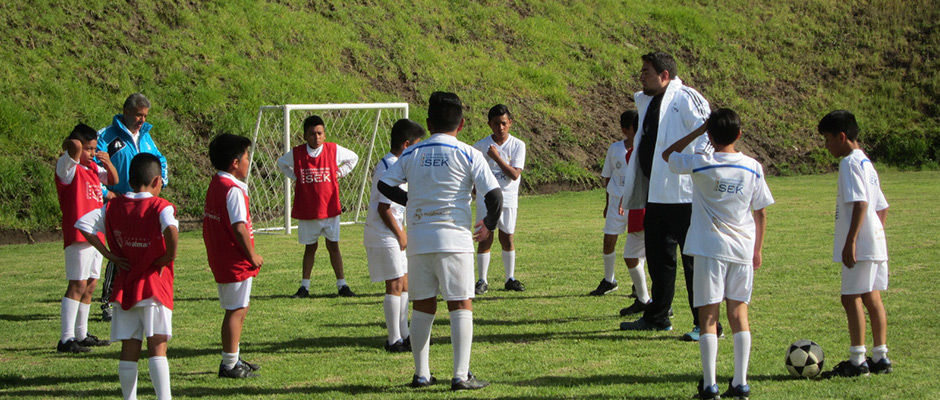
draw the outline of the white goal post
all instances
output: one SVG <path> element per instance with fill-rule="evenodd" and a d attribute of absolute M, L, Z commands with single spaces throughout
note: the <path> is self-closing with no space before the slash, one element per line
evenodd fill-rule
<path fill-rule="evenodd" d="M 251 198 L 252 221 L 256 231 L 268 231 L 283 230 L 288 234 L 292 233 L 291 216 L 293 182 L 279 171 L 276 162 L 279 157 L 290 151 L 292 147 L 304 143 L 302 130 L 303 120 L 311 115 L 319 115 L 324 119 L 327 141 L 336 143 L 355 152 L 359 157 L 358 163 L 353 170 L 339 180 L 341 205 L 343 209 L 342 224 L 364 223 L 370 196 L 371 176 L 375 164 L 387 151 L 391 126 L 399 119 L 409 117 L 409 103 L 352 103 L 348 104 L 293 104 L 260 106 L 255 126 L 251 151 L 251 163 L 246 182 Z"/>

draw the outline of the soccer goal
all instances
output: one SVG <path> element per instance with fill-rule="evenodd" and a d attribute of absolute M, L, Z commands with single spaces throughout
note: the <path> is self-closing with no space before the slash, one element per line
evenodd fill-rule
<path fill-rule="evenodd" d="M 397 119 L 408 118 L 409 107 L 407 103 L 361 103 L 357 104 L 292 104 L 263 106 L 259 108 L 251 151 L 252 163 L 246 180 L 251 198 L 252 220 L 255 231 L 283 231 L 289 235 L 292 229 L 290 213 L 292 204 L 293 182 L 278 170 L 276 160 L 294 146 L 304 143 L 302 130 L 303 120 L 310 115 L 320 115 L 325 122 L 326 140 L 338 144 L 355 152 L 359 157 L 359 162 L 350 173 L 339 179 L 340 197 L 343 210 L 342 224 L 361 223 L 365 221 L 369 200 L 372 172 L 375 164 L 387 151 L 391 127 Z"/>

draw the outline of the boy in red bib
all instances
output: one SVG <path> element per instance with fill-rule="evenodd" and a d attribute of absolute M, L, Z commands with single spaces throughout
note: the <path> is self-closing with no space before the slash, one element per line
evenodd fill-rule
<path fill-rule="evenodd" d="M 258 366 L 239 359 L 239 344 L 242 328 L 248 309 L 253 277 L 257 275 L 263 263 L 262 257 L 255 252 L 247 186 L 243 181 L 247 176 L 250 160 L 249 148 L 252 142 L 245 137 L 222 133 L 209 144 L 209 156 L 213 165 L 219 172 L 213 176 L 208 188 L 204 210 L 203 233 L 210 268 L 218 285 L 219 298 L 221 307 L 226 310 L 222 325 L 222 361 L 219 368 L 219 377 L 238 378 L 254 377 Z"/>
<path fill-rule="evenodd" d="M 87 352 L 90 346 L 102 346 L 110 344 L 107 340 L 100 340 L 93 335 L 87 334 L 88 318 L 91 300 L 100 272 L 103 257 L 73 226 L 80 216 L 88 212 L 102 207 L 102 180 L 115 185 L 118 181 L 118 175 L 106 152 L 96 152 L 97 132 L 86 124 L 78 124 L 62 144 L 66 152 L 57 160 L 55 181 L 62 218 L 62 226 L 68 286 L 61 303 L 60 320 L 61 335 L 56 351 L 72 353 Z M 96 155 L 100 161 L 101 167 L 92 160 Z M 99 235 L 99 239 L 104 239 L 103 235 Z"/>
<path fill-rule="evenodd" d="M 149 153 L 140 153 L 130 163 L 129 182 L 133 191 L 110 200 L 105 207 L 91 211 L 79 219 L 75 226 L 90 243 L 119 268 L 114 278 L 110 301 L 114 309 L 110 339 L 122 341 L 118 373 L 124 399 L 136 399 L 137 366 L 143 339 L 147 338 L 149 372 L 158 400 L 171 399 L 168 361 L 166 357 L 167 342 L 172 334 L 173 286 L 174 274 L 173 261 L 176 255 L 178 238 L 178 224 L 173 203 L 159 197 L 163 185 L 159 158 Z M 96 235 L 104 231 L 110 245 L 110 251 Z"/>
<path fill-rule="evenodd" d="M 323 234 L 337 281 L 336 285 L 340 296 L 350 297 L 354 295 L 344 279 L 343 265 L 339 245 L 339 216 L 342 212 L 339 197 L 338 178 L 345 176 L 354 169 L 358 161 L 358 156 L 353 152 L 335 143 L 325 141 L 325 129 L 323 119 L 315 115 L 304 119 L 303 128 L 305 143 L 295 147 L 277 160 L 278 168 L 288 177 L 294 181 L 294 200 L 291 216 L 298 220 L 298 240 L 305 248 L 302 264 L 302 277 L 301 286 L 292 298 L 304 298 L 309 296 L 310 277 L 315 258 L 319 236 Z"/>

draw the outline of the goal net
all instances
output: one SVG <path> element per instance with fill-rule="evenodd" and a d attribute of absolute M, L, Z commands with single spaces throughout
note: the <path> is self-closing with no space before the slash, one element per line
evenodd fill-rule
<path fill-rule="evenodd" d="M 276 160 L 294 147 L 304 142 L 302 128 L 304 119 L 311 115 L 319 115 L 324 119 L 327 141 L 336 143 L 356 153 L 359 157 L 358 163 L 353 170 L 339 180 L 340 198 L 343 211 L 342 224 L 361 223 L 365 221 L 369 200 L 372 172 L 375 164 L 387 151 L 391 127 L 397 119 L 408 118 L 408 103 L 362 103 L 358 104 L 295 104 L 262 106 L 259 110 L 254 132 L 251 156 L 252 161 L 246 182 L 251 196 L 252 221 L 256 231 L 271 231 L 282 230 L 289 235 L 292 228 L 290 213 L 292 205 L 293 182 L 279 171 Z"/>

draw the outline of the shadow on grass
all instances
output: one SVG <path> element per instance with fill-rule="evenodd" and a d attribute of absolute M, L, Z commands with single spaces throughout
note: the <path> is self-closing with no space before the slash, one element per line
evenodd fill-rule
<path fill-rule="evenodd" d="M 690 388 L 694 388 L 694 384 L 702 377 L 698 374 L 669 374 L 649 375 L 607 374 L 605 375 L 597 375 L 578 377 L 563 376 L 551 375 L 543 376 L 532 379 L 515 382 L 509 384 L 515 386 L 534 386 L 538 387 L 553 386 L 571 387 L 582 386 L 624 384 L 652 384 L 668 382 L 683 383 L 688 383 Z"/>
<path fill-rule="evenodd" d="M 57 315 L 49 314 L 0 314 L 0 321 L 14 321 L 18 322 L 27 321 L 52 320 L 58 320 Z"/>

